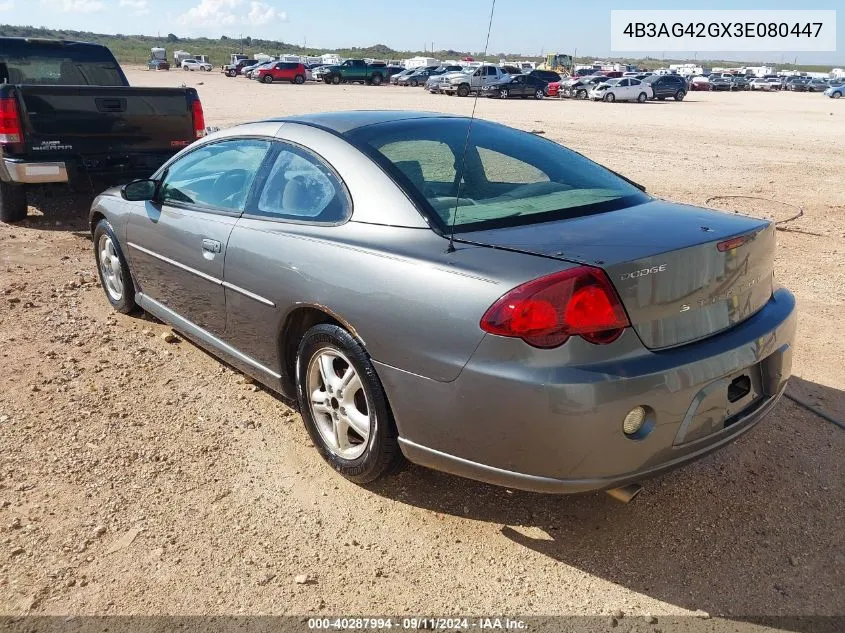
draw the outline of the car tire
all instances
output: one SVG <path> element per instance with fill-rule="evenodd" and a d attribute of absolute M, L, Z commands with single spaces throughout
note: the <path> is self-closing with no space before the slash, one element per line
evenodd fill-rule
<path fill-rule="evenodd" d="M 413 87 L 417 87 L 419 84 L 417 80 L 415 79 L 408 81 L 408 83 Z"/>
<path fill-rule="evenodd" d="M 508 90 L 503 88 L 504 89 L 500 89 L 499 94 L 499 98 L 502 99 L 508 99 L 509 95 L 509 91 Z"/>
<path fill-rule="evenodd" d="M 587 90 L 583 89 L 578 89 L 575 95 L 576 99 L 587 99 L 588 95 Z"/>
<path fill-rule="evenodd" d="M 615 95 L 611 92 L 609 92 L 604 95 L 603 100 L 604 101 L 610 103 L 614 102 L 615 100 Z"/>
<path fill-rule="evenodd" d="M 101 219 L 95 227 L 93 238 L 95 257 L 99 278 L 107 299 L 115 310 L 124 314 L 129 314 L 136 309 L 134 286 L 128 265 L 112 227 L 107 220 Z M 107 256 L 110 261 L 104 261 Z"/>
<path fill-rule="evenodd" d="M 297 85 L 301 85 L 305 83 L 306 80 L 304 75 L 296 75 L 293 82 Z"/>
<path fill-rule="evenodd" d="M 383 78 L 381 74 L 374 74 L 371 79 L 371 81 L 372 85 L 376 86 L 380 86 L 383 82 Z M 419 84 L 415 84 L 413 85 L 417 85 Z"/>
<path fill-rule="evenodd" d="M 637 101 L 640 103 L 645 103 L 648 99 L 647 95 L 645 92 L 641 92 L 638 96 Z"/>
<path fill-rule="evenodd" d="M 401 457 L 396 430 L 385 392 L 370 360 L 362 345 L 345 330 L 337 325 L 321 324 L 308 330 L 299 344 L 296 361 L 296 384 L 301 416 L 312 441 L 325 461 L 344 477 L 358 484 L 366 484 L 374 481 L 386 474 L 400 462 Z M 341 384 L 341 379 L 351 370 L 350 384 L 356 385 L 354 393 L 349 393 Z M 362 423 L 358 432 L 353 425 L 355 421 Z M 323 392 L 327 399 L 321 402 L 317 397 Z M 346 414 L 351 409 L 355 414 Z"/>
<path fill-rule="evenodd" d="M 465 97 L 469 96 L 470 92 L 470 88 L 469 85 L 465 84 L 461 84 L 457 89 L 457 95 L 460 97 Z"/>
<path fill-rule="evenodd" d="M 22 185 L 0 181 L 0 221 L 7 223 L 12 223 L 21 221 L 26 218 L 28 210 L 26 191 Z"/>
<path fill-rule="evenodd" d="M 225 74 L 229 77 L 236 77 L 236 72 L 233 70 L 228 70 Z"/>
<path fill-rule="evenodd" d="M 267 84 L 272 84 L 274 80 L 273 76 L 268 74 L 269 75 L 265 75 L 262 81 Z"/>
<path fill-rule="evenodd" d="M 538 89 L 535 91 L 534 98 L 537 100 L 541 100 L 543 99 L 545 95 L 543 89 Z"/>
<path fill-rule="evenodd" d="M 674 97 L 674 101 L 681 101 L 685 98 L 686 94 L 687 93 L 683 90 L 679 90 L 675 93 Z"/>
<path fill-rule="evenodd" d="M 341 83 L 341 79 L 340 75 L 332 75 L 330 79 L 331 83 L 334 85 L 338 85 Z"/>
<path fill-rule="evenodd" d="M 838 99 L 842 97 L 842 93 L 840 91 L 835 91 L 831 95 L 833 99 Z"/>

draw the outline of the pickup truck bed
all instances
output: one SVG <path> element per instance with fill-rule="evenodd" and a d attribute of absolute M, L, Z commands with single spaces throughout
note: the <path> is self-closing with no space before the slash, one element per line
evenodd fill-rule
<path fill-rule="evenodd" d="M 85 43 L 0 38 L 0 221 L 16 221 L 26 216 L 26 191 L 30 186 L 63 183 L 78 191 L 98 192 L 110 186 L 149 176 L 172 155 L 205 134 L 205 123 L 197 91 L 191 88 L 134 88 L 129 86 L 116 61 L 106 47 Z M 95 81 L 108 85 L 93 85 L 85 81 Z"/>

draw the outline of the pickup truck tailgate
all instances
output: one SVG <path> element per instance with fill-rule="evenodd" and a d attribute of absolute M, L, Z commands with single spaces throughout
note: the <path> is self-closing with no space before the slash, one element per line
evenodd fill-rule
<path fill-rule="evenodd" d="M 71 156 L 136 154 L 140 152 L 171 152 L 187 145 L 196 138 L 190 102 L 198 98 L 195 90 L 183 88 L 162 88 L 26 85 L 18 87 L 19 98 L 23 101 L 22 114 L 26 152 L 43 155 L 45 160 L 53 160 Z"/>

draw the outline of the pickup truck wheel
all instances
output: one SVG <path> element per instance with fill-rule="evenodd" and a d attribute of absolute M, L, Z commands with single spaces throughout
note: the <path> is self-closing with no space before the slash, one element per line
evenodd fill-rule
<path fill-rule="evenodd" d="M 95 256 L 99 277 L 107 298 L 115 310 L 124 314 L 128 314 L 135 310 L 135 290 L 127 262 L 120 248 L 118 240 L 111 226 L 107 220 L 101 219 L 96 226 L 93 237 Z"/>
<path fill-rule="evenodd" d="M 461 84 L 457 89 L 457 94 L 461 97 L 465 97 L 469 96 L 470 92 L 470 88 L 469 85 L 465 84 Z"/>
<path fill-rule="evenodd" d="M 331 79 L 331 83 L 334 85 L 339 85 L 341 82 L 341 77 L 338 75 L 332 75 Z"/>
<path fill-rule="evenodd" d="M 302 75 L 298 75 L 294 78 L 293 83 L 300 85 L 304 83 L 306 78 Z"/>
<path fill-rule="evenodd" d="M 27 216 L 27 205 L 26 192 L 23 186 L 10 183 L 0 182 L 0 221 L 7 223 L 19 222 Z"/>
<path fill-rule="evenodd" d="M 674 97 L 674 101 L 682 101 L 686 95 L 686 92 L 683 90 L 679 90 L 675 93 Z"/>
<path fill-rule="evenodd" d="M 372 85 L 377 86 L 381 85 L 383 79 L 381 74 L 374 74 L 371 79 L 371 81 Z M 418 85 L 416 83 L 412 85 Z"/>
<path fill-rule="evenodd" d="M 236 72 L 233 70 L 228 70 L 225 74 L 229 77 L 234 77 L 236 76 Z"/>
<path fill-rule="evenodd" d="M 267 84 L 271 84 L 274 80 L 273 76 L 268 74 L 269 75 L 265 75 L 262 81 Z"/>

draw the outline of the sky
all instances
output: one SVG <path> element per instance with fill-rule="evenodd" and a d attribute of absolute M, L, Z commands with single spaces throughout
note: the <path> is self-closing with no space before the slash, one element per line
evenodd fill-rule
<path fill-rule="evenodd" d="M 0 23 L 73 29 L 102 33 L 193 36 L 250 36 L 327 48 L 345 48 L 383 43 L 397 50 L 448 49 L 483 52 L 492 0 L 426 0 L 418 5 L 380 0 L 179 0 L 0 0 Z M 536 55 L 553 52 L 602 57 L 625 57 L 625 52 L 610 52 L 610 10 L 616 9 L 802 9 L 794 0 L 684 2 L 680 0 L 592 0 L 572 4 L 559 0 L 496 0 L 488 51 Z M 845 65 L 845 11 L 837 22 L 837 52 L 745 53 L 716 52 L 697 54 L 698 58 L 793 62 L 796 56 L 799 64 Z M 841 0 L 816 0 L 811 9 L 841 9 Z M 666 57 L 683 57 L 681 53 L 666 53 Z M 649 56 L 660 57 L 663 51 L 652 51 Z M 643 57 L 650 53 L 638 52 L 630 57 Z"/>

